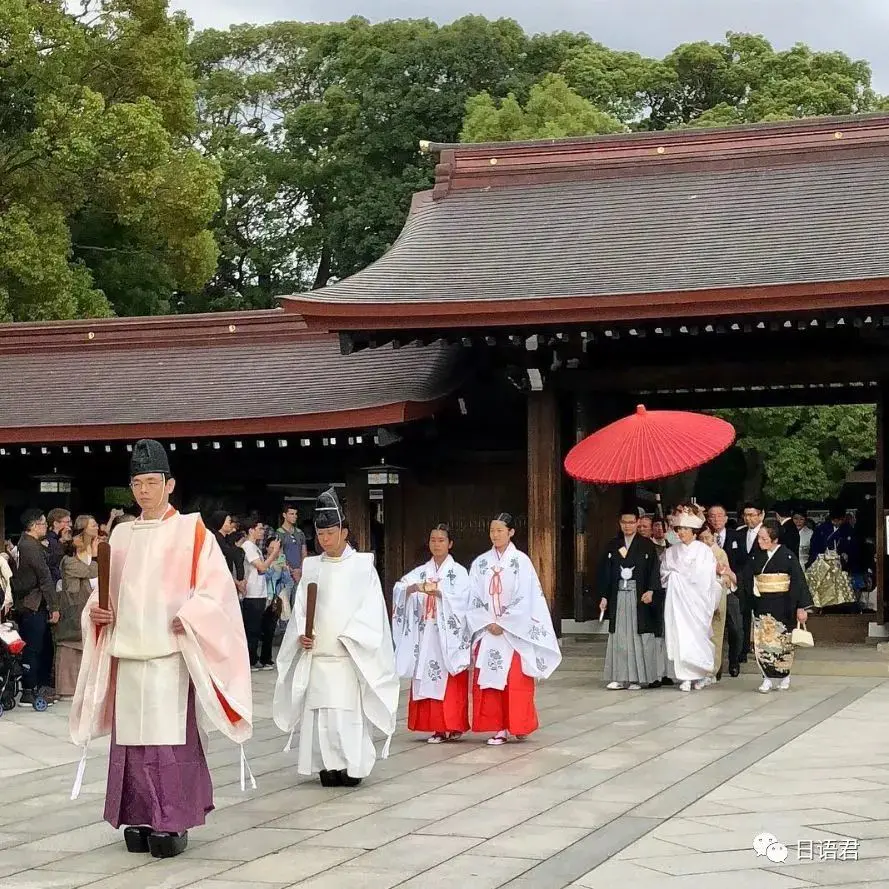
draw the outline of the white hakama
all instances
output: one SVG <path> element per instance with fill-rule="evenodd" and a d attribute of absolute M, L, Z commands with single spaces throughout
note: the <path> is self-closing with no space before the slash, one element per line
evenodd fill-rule
<path fill-rule="evenodd" d="M 272 712 L 276 723 L 284 732 L 299 732 L 297 770 L 306 776 L 323 771 L 346 771 L 351 778 L 368 777 L 377 758 L 372 735 L 374 727 L 388 738 L 382 756 L 388 753 L 388 740 L 394 732 L 399 689 L 395 666 L 392 639 L 380 582 L 371 556 L 348 548 L 341 558 L 308 557 L 296 594 L 294 610 L 277 658 L 278 675 Z M 314 630 L 315 647 L 309 651 L 302 649 L 298 639 L 305 631 L 307 585 L 313 582 L 318 585 Z"/>

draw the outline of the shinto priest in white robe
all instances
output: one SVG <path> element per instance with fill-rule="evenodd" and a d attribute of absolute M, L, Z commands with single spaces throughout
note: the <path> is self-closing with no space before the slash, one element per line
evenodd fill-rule
<path fill-rule="evenodd" d="M 346 771 L 351 778 L 363 778 L 369 775 L 377 758 L 372 735 L 374 728 L 386 738 L 380 758 L 385 758 L 394 732 L 399 693 L 391 631 L 383 593 L 372 554 L 360 553 L 347 546 L 341 557 L 307 557 L 296 593 L 294 607 L 277 659 L 278 677 L 274 693 L 273 718 L 280 730 L 290 733 L 299 732 L 297 769 L 300 774 L 310 775 L 324 771 Z M 298 638 L 305 633 L 308 583 L 318 584 L 314 627 L 314 649 L 304 650 Z"/>
<path fill-rule="evenodd" d="M 469 630 L 479 642 L 475 657 L 479 688 L 504 690 L 514 653 L 520 655 L 522 671 L 526 676 L 536 679 L 547 679 L 561 663 L 562 655 L 553 627 L 550 611 L 535 570 L 528 556 L 509 543 L 501 556 L 495 548 L 473 560 L 470 572 L 470 603 L 467 619 Z M 504 632 L 500 636 L 484 631 L 489 624 L 498 624 Z"/>
<path fill-rule="evenodd" d="M 692 681 L 706 678 L 714 672 L 715 646 L 712 640 L 712 618 L 721 598 L 721 586 L 716 571 L 716 559 L 710 547 L 695 539 L 689 544 L 679 543 L 668 548 L 661 565 L 661 576 L 666 590 L 665 621 L 666 654 L 674 672 L 675 678 L 681 681 Z"/>
<path fill-rule="evenodd" d="M 396 650 L 396 665 L 399 676 L 412 680 L 412 700 L 444 700 L 449 675 L 454 676 L 467 670 L 471 659 L 470 636 L 466 622 L 466 613 L 469 602 L 469 574 L 449 554 L 438 567 L 433 559 L 410 572 L 393 586 L 393 633 Z M 407 596 L 408 586 L 437 581 L 440 598 L 420 592 Z"/>
<path fill-rule="evenodd" d="M 114 731 L 116 745 L 126 747 L 175 747 L 186 745 L 188 702 L 193 695 L 205 751 L 207 730 L 214 728 L 240 745 L 252 735 L 252 692 L 245 634 L 234 582 L 218 544 L 197 514 L 183 515 L 171 507 L 162 519 L 119 524 L 111 535 L 110 606 L 115 616 L 114 625 L 98 628 L 90 620 L 90 608 L 99 602 L 95 591 L 82 612 L 83 658 L 70 715 L 70 731 L 73 742 L 85 748 L 73 796 L 79 792 L 89 741 Z M 178 618 L 185 631 L 179 634 L 172 629 L 173 618 Z M 242 747 L 242 785 L 245 764 Z"/>

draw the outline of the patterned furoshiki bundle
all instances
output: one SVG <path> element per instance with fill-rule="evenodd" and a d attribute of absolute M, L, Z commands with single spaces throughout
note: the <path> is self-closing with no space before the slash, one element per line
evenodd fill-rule
<path fill-rule="evenodd" d="M 820 608 L 856 602 L 856 597 L 847 573 L 843 570 L 839 553 L 834 550 L 829 550 L 823 554 L 817 557 L 813 564 L 806 570 L 806 576 L 812 596 L 814 607 Z"/>

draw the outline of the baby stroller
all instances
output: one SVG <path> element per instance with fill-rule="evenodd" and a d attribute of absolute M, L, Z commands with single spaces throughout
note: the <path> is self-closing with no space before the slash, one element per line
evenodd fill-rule
<path fill-rule="evenodd" d="M 21 687 L 21 677 L 26 669 L 21 660 L 21 653 L 26 646 L 18 632 L 15 624 L 11 620 L 0 624 L 0 717 L 5 711 L 14 709 Z M 46 710 L 48 706 L 46 699 L 39 695 L 34 697 L 33 708 L 41 712 Z"/>

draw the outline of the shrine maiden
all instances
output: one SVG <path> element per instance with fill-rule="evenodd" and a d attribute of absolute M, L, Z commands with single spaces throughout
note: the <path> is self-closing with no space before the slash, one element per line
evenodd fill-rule
<path fill-rule="evenodd" d="M 468 730 L 470 639 L 465 615 L 469 604 L 469 577 L 467 571 L 452 558 L 453 541 L 447 524 L 438 524 L 430 533 L 428 545 L 432 558 L 406 575 L 393 587 L 393 634 L 396 650 L 396 666 L 400 677 L 412 679 L 408 712 L 408 727 L 410 731 L 431 732 L 428 743 L 454 740 Z"/>
<path fill-rule="evenodd" d="M 549 677 L 561 661 L 561 652 L 553 627 L 550 612 L 535 570 L 528 556 L 517 549 L 512 542 L 515 532 L 514 520 L 509 513 L 501 513 L 490 524 L 491 550 L 475 559 L 470 570 L 470 603 L 467 620 L 475 648 L 472 725 L 473 731 L 496 733 L 487 742 L 491 745 L 503 745 L 511 735 L 520 739 L 538 729 L 538 720 L 534 702 L 535 680 Z"/>
<path fill-rule="evenodd" d="M 666 589 L 665 624 L 666 656 L 673 674 L 680 683 L 680 690 L 685 692 L 704 687 L 715 670 L 715 648 L 712 638 L 712 623 L 722 595 L 722 588 L 717 571 L 716 559 L 710 547 L 696 539 L 704 524 L 704 515 L 697 506 L 680 507 L 674 514 L 673 522 L 679 543 L 667 550 L 661 568 L 662 581 Z"/>
<path fill-rule="evenodd" d="M 198 732 L 211 726 L 241 745 L 252 734 L 252 696 L 246 641 L 234 581 L 216 541 L 197 514 L 182 515 L 168 503 L 175 485 L 164 448 L 154 440 L 141 440 L 134 445 L 131 462 L 131 486 L 142 517 L 116 526 L 111 536 L 110 608 L 101 608 L 95 591 L 82 615 L 83 657 L 70 717 L 71 737 L 84 751 L 72 798 L 79 794 L 89 740 L 112 733 L 104 818 L 115 828 L 126 824 L 125 839 L 129 852 L 150 852 L 155 857 L 172 857 L 186 849 L 188 829 L 202 824 L 213 807 L 212 783 L 205 756 L 206 736 Z"/>
<path fill-rule="evenodd" d="M 386 758 L 395 724 L 399 692 L 390 624 L 373 555 L 356 552 L 348 543 L 348 526 L 332 488 L 318 499 L 315 515 L 316 540 L 323 550 L 322 556 L 305 558 L 292 613 L 277 659 L 278 677 L 274 693 L 273 716 L 278 727 L 292 736 L 284 750 L 289 750 L 294 732 L 299 731 L 297 769 L 300 774 L 320 773 L 322 786 L 357 786 L 370 773 L 377 758 L 372 735 L 375 728 L 387 737 L 380 757 Z M 312 637 L 305 635 L 310 583 L 317 586 Z"/>

